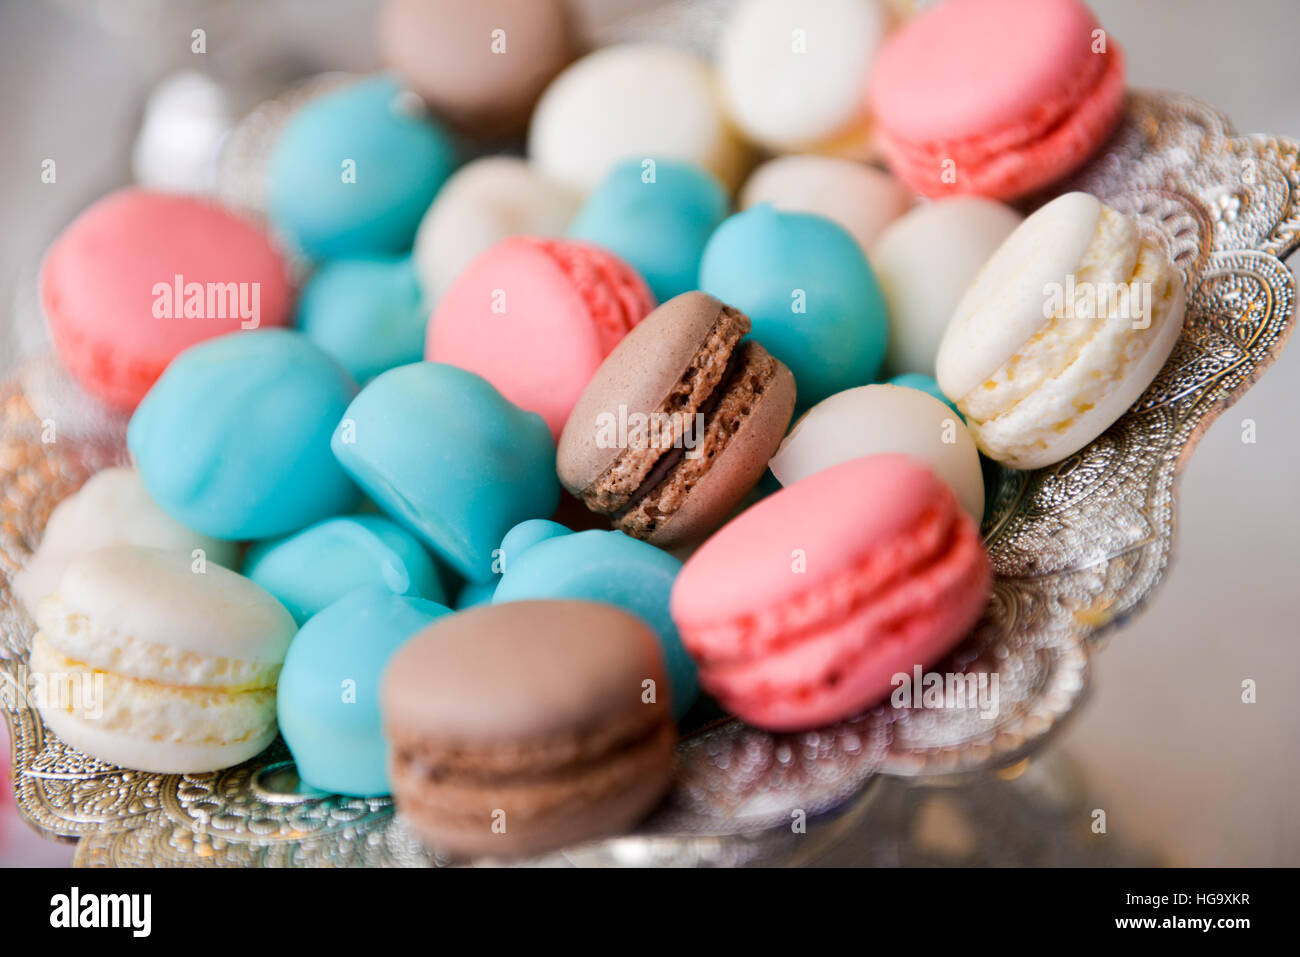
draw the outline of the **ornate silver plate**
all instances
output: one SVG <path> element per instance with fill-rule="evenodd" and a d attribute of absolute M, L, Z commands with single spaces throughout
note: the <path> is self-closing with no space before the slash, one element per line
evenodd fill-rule
<path fill-rule="evenodd" d="M 573 848 L 530 863 L 728 865 L 795 861 L 831 844 L 866 813 L 882 775 L 923 778 L 1009 766 L 1037 751 L 1082 701 L 1097 640 L 1147 602 L 1164 574 L 1173 542 L 1175 479 L 1203 432 L 1275 360 L 1291 330 L 1296 284 L 1282 260 L 1300 244 L 1300 144 L 1272 136 L 1238 137 L 1218 111 L 1183 96 L 1133 92 L 1124 123 L 1105 150 L 1061 189 L 1084 189 L 1141 218 L 1162 237 L 1187 280 L 1188 306 L 1183 336 L 1163 372 L 1129 412 L 1093 444 L 1057 466 L 1028 473 L 999 470 L 992 475 L 984 531 L 996 575 L 993 597 L 980 624 L 941 670 L 998 675 L 1001 706 L 992 719 L 966 708 L 878 709 L 828 729 L 796 735 L 771 735 L 726 719 L 695 730 L 680 743 L 677 784 L 665 805 L 634 834 Z M 410 836 L 387 799 L 358 800 L 302 791 L 282 743 L 243 766 L 207 775 L 161 776 L 106 766 L 61 744 L 24 703 L 25 661 L 34 627 L 10 593 L 9 580 L 35 548 L 51 508 L 100 467 L 123 460 L 122 423 L 79 406 L 48 359 L 32 361 L 0 390 L 0 697 L 13 741 L 13 771 L 18 807 L 34 827 L 53 837 L 80 839 L 76 861 L 88 865 L 440 865 Z M 43 420 L 60 422 L 58 441 L 42 443 Z"/>

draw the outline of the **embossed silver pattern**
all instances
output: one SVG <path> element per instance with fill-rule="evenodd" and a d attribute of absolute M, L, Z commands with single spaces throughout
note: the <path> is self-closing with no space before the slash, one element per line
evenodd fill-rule
<path fill-rule="evenodd" d="M 991 483 L 984 532 L 996 575 L 992 600 L 972 635 L 940 670 L 997 673 L 1001 708 L 993 720 L 962 708 L 910 711 L 885 707 L 812 734 L 770 735 L 729 720 L 699 730 L 681 742 L 676 787 L 662 809 L 636 833 L 548 855 L 539 863 L 731 865 L 788 861 L 832 842 L 867 811 L 881 773 L 916 778 L 1013 765 L 1040 748 L 1082 701 L 1097 640 L 1148 601 L 1163 575 L 1173 541 L 1175 477 L 1205 430 L 1276 358 L 1291 330 L 1296 287 L 1282 259 L 1300 244 L 1300 145 L 1274 136 L 1238 137 L 1218 112 L 1185 96 L 1132 93 L 1124 123 L 1105 150 L 1062 188 L 1084 189 L 1137 216 L 1162 238 L 1188 281 L 1188 310 L 1182 339 L 1159 377 L 1123 419 L 1081 452 L 1050 468 L 1027 473 L 999 470 Z M 0 389 L 0 694 L 12 736 L 17 803 L 30 823 L 51 836 L 81 839 L 76 861 L 85 865 L 439 866 L 447 864 L 420 847 L 384 799 L 361 800 L 301 792 L 282 743 L 242 767 L 204 775 L 160 776 L 107 767 L 61 744 L 23 704 L 24 662 L 33 626 L 10 593 L 9 580 L 34 549 L 51 508 L 96 470 L 124 457 L 118 429 L 42 442 L 44 393 L 52 377 L 27 371 Z M 803 813 L 809 817 L 808 835 L 798 835 L 790 822 Z"/>

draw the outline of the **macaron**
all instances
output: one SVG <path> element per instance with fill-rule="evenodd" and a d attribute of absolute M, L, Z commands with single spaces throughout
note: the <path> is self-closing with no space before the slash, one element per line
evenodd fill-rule
<path fill-rule="evenodd" d="M 793 372 L 804 408 L 845 389 L 875 381 L 885 353 L 888 329 L 886 306 L 872 269 L 857 242 L 840 226 L 821 216 L 781 211 L 764 204 L 729 217 L 710 238 L 701 261 L 699 288 L 744 312 L 753 322 L 753 336 Z"/>
<path fill-rule="evenodd" d="M 288 649 L 275 698 L 279 728 L 293 756 L 300 780 L 317 790 L 355 796 L 388 795 L 387 748 L 382 731 L 379 697 L 381 675 L 391 656 L 416 633 L 450 611 L 442 605 L 417 597 L 397 594 L 382 585 L 361 585 L 311 617 L 300 629 Z"/>
<path fill-rule="evenodd" d="M 818 728 L 858 714 L 888 696 L 894 675 L 936 665 L 970 630 L 983 610 L 990 589 L 990 569 L 974 521 L 964 512 L 950 488 L 921 463 L 904 455 L 887 454 L 854 459 L 813 474 L 757 503 L 712 537 L 686 562 L 673 589 L 670 609 L 686 646 L 699 665 L 701 684 L 724 708 L 756 727 L 782 732 Z"/>
<path fill-rule="evenodd" d="M 1024 219 L 1017 211 L 995 200 L 974 196 L 957 196 L 921 204 L 885 228 L 867 254 L 888 304 L 890 327 L 885 367 L 893 373 L 915 372 L 932 376 L 940 341 L 957 304 L 986 261 Z"/>
<path fill-rule="evenodd" d="M 507 237 L 521 235 L 555 237 L 563 235 L 578 208 L 579 196 L 548 178 L 522 158 L 501 155 L 477 159 L 460 168 L 447 180 L 421 221 L 415 240 L 413 257 L 425 297 L 431 303 L 437 302 L 458 276 L 476 257 Z"/>
<path fill-rule="evenodd" d="M 132 410 L 175 356 L 191 345 L 237 330 L 286 325 L 290 321 L 292 289 L 287 264 L 262 227 L 206 199 L 128 187 L 110 194 L 83 211 L 56 239 L 45 255 L 40 278 L 41 303 L 55 348 L 67 370 L 85 390 L 117 409 Z"/>
<path fill-rule="evenodd" d="M 368 384 L 340 417 L 330 445 L 340 464 L 389 516 L 415 534 L 462 577 L 479 583 L 493 579 L 493 553 L 508 530 L 523 520 L 548 516 L 554 511 L 559 496 L 553 442 L 542 417 L 514 406 L 484 378 L 453 366 L 436 363 L 419 363 L 391 369 Z"/>
<path fill-rule="evenodd" d="M 492 600 L 499 602 L 533 599 L 577 599 L 612 604 L 640 617 L 655 632 L 664 659 L 670 686 L 672 712 L 679 721 L 690 709 L 698 695 L 699 688 L 695 665 L 685 650 L 669 613 L 669 594 L 682 562 L 668 553 L 618 532 L 591 530 L 575 533 L 555 522 L 533 521 L 514 527 L 501 542 L 501 558 L 504 570 Z"/>
<path fill-rule="evenodd" d="M 629 829 L 655 807 L 670 785 L 675 737 L 658 644 L 645 622 L 615 607 L 589 602 L 552 600 L 497 603 L 439 619 L 400 648 L 385 670 L 381 694 L 384 729 L 391 746 L 390 780 L 399 813 L 426 844 L 451 856 L 510 857 L 537 853 Z"/>
<path fill-rule="evenodd" d="M 571 18 L 564 0 L 473 0 L 387 0 L 380 18 L 380 45 L 385 61 L 427 102 L 435 113 L 455 126 L 479 137 L 503 137 L 523 132 L 532 108 L 546 85 L 573 57 L 578 49 Z"/>
<path fill-rule="evenodd" d="M 726 118 L 710 65 L 686 50 L 666 45 L 633 43 L 604 47 L 584 56 L 561 73 L 544 92 L 532 117 L 528 137 L 528 155 L 541 171 L 571 188 L 584 193 L 596 187 L 616 162 L 653 157 L 686 161 L 709 171 L 729 190 L 737 187 L 749 164 L 748 152 Z"/>
<path fill-rule="evenodd" d="M 406 94 L 394 78 L 381 74 L 316 95 L 293 113 L 276 141 L 268 165 L 270 222 L 310 259 L 373 255 L 399 255 L 409 252 L 421 217 L 456 164 L 455 146 L 448 134 L 426 114 L 418 98 Z"/>
<path fill-rule="evenodd" d="M 114 546 L 86 553 L 70 563 L 56 591 L 40 603 L 29 669 L 47 685 L 37 704 L 45 724 L 66 743 L 103 762 L 140 771 L 173 774 L 199 773 L 236 765 L 257 755 L 274 739 L 276 683 L 287 648 L 296 630 L 292 617 L 274 598 L 245 578 L 215 564 L 196 574 L 189 555 L 135 546 Z"/>
<path fill-rule="evenodd" d="M 743 186 L 738 204 L 743 210 L 766 202 L 780 210 L 815 214 L 834 221 L 854 237 L 865 254 L 883 230 L 912 206 L 914 198 L 910 190 L 890 174 L 865 164 L 839 158 L 813 155 L 787 155 L 771 159 L 756 168 Z"/>
<path fill-rule="evenodd" d="M 906 454 L 921 462 L 952 488 L 964 510 L 978 525 L 984 512 L 984 485 L 977 447 L 961 419 L 945 402 L 917 389 L 887 384 L 874 384 L 844 391 L 819 402 L 796 422 L 770 462 L 771 471 L 783 486 L 790 486 L 815 473 L 848 460 L 883 453 Z"/>
<path fill-rule="evenodd" d="M 613 252 L 639 272 L 660 302 L 696 288 L 701 254 L 711 234 L 728 214 L 730 203 L 726 192 L 713 175 L 689 163 L 649 158 L 627 160 L 616 165 L 587 198 L 568 231 L 569 237 L 598 245 Z"/>
<path fill-rule="evenodd" d="M 1159 237 L 1146 232 L 1137 220 L 1106 205 L 1090 194 L 1075 192 L 1058 197 L 1032 214 L 998 249 L 958 305 L 942 341 L 937 360 L 937 380 L 945 393 L 956 401 L 982 453 L 1012 468 L 1037 469 L 1065 459 L 1099 436 L 1134 403 L 1162 368 L 1181 332 L 1185 305 L 1184 280 Z"/>
<path fill-rule="evenodd" d="M 668 549 L 698 540 L 719 526 L 763 474 L 788 425 L 795 406 L 795 380 L 788 369 L 757 341 L 742 341 L 751 328 L 744 313 L 707 294 L 691 291 L 665 303 L 630 333 L 599 368 L 573 410 L 559 442 L 556 465 L 561 483 L 593 511 L 606 516 L 623 532 Z"/>
<path fill-rule="evenodd" d="M 359 493 L 330 453 L 330 434 L 358 389 L 346 371 L 300 333 L 282 330 L 232 334 L 192 347 L 177 357 L 139 406 L 128 425 L 127 443 L 145 485 L 154 501 L 177 521 L 204 534 L 223 539 L 242 540 L 276 537 L 353 508 Z"/>
<path fill-rule="evenodd" d="M 390 257 L 372 256 L 338 259 L 322 264 L 303 287 L 297 310 L 297 327 L 313 342 L 342 365 L 357 382 L 365 382 L 388 369 L 422 359 L 428 313 L 410 256 Z"/>
<path fill-rule="evenodd" d="M 34 619 L 40 600 L 56 589 L 69 563 L 81 554 L 113 545 L 138 545 L 182 553 L 198 564 L 210 562 L 233 569 L 238 563 L 237 545 L 194 532 L 167 515 L 150 497 L 137 471 L 131 467 L 114 467 L 100 471 L 87 480 L 77 492 L 60 502 L 51 512 L 38 547 L 26 566 L 15 574 L 12 587 Z"/>
<path fill-rule="evenodd" d="M 289 536 L 255 544 L 248 550 L 241 572 L 274 596 L 287 608 L 299 625 L 356 588 L 371 585 L 387 588 L 391 593 L 445 603 L 445 596 L 435 566 L 419 540 L 397 524 L 381 516 L 361 514 L 323 520 Z"/>
<path fill-rule="evenodd" d="M 956 0 L 926 9 L 899 29 L 881 49 L 869 83 L 883 150 L 892 170 L 918 192 L 932 197 L 971 193 L 1005 200 L 1026 195 L 1071 173 L 1099 148 L 1120 121 L 1125 99 L 1125 62 L 1121 47 L 1099 27 L 1093 13 L 1080 0 Z"/>
<path fill-rule="evenodd" d="M 554 436 L 558 436 L 576 400 L 599 365 L 625 335 L 654 308 L 654 299 L 643 279 L 628 264 L 600 247 L 584 243 L 516 236 L 502 241 L 472 261 L 447 291 L 431 316 L 426 337 L 426 359 L 454 365 L 484 377 L 515 405 L 541 415 Z"/>
<path fill-rule="evenodd" d="M 878 0 L 820 0 L 812 4 L 799 0 L 742 0 L 732 8 L 718 40 L 718 71 L 729 115 L 748 138 L 775 152 L 817 152 L 862 157 L 871 151 L 867 85 L 878 50 L 889 26 L 888 12 Z"/>

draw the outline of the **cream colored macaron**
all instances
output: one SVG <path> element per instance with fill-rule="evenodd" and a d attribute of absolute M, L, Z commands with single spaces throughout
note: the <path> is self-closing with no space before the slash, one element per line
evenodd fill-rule
<path fill-rule="evenodd" d="M 890 334 L 885 367 L 892 373 L 915 372 L 933 376 L 938 347 L 956 306 L 982 266 L 1024 219 L 1017 211 L 995 200 L 970 195 L 922 203 L 887 226 L 867 253 L 889 306 Z"/>
<path fill-rule="evenodd" d="M 423 218 L 416 236 L 413 255 L 417 274 L 427 303 L 435 303 L 465 267 L 482 252 L 510 235 L 561 236 L 577 212 L 580 200 L 578 194 L 550 179 L 521 158 L 502 155 L 480 158 L 465 165 L 447 180 Z"/>
<path fill-rule="evenodd" d="M 890 174 L 859 162 L 817 155 L 787 155 L 767 161 L 754 170 L 742 188 L 739 204 L 742 209 L 766 202 L 779 209 L 821 215 L 837 223 L 852 235 L 866 254 L 883 230 L 911 207 L 915 197 L 907 187 Z"/>
<path fill-rule="evenodd" d="M 617 162 L 630 158 L 661 158 L 685 160 L 710 171 L 733 192 L 749 166 L 748 150 L 725 118 L 710 65 L 687 51 L 664 45 L 640 43 L 608 46 L 583 57 L 560 74 L 545 91 L 533 115 L 528 138 L 528 155 L 542 173 L 583 194 L 596 186 Z"/>
<path fill-rule="evenodd" d="M 156 773 L 188 773 L 214 770 L 243 762 L 263 750 L 276 735 L 276 686 L 280 669 L 296 627 L 291 615 L 276 599 L 248 579 L 214 564 L 200 565 L 187 554 L 133 546 L 114 546 L 80 555 L 69 564 L 56 591 L 41 601 L 29 667 L 39 711 L 47 726 L 70 745 L 106 763 Z"/>
<path fill-rule="evenodd" d="M 999 248 L 957 306 L 936 359 L 939 386 L 960 407 L 983 453 L 1014 468 L 1032 469 L 1058 462 L 1087 445 L 1126 411 L 1156 376 L 1171 352 L 1181 330 L 1185 303 L 1184 280 L 1156 237 L 1144 234 L 1137 221 L 1107 206 L 1087 193 L 1061 195 L 1031 215 Z"/>
<path fill-rule="evenodd" d="M 183 553 L 187 558 L 200 557 L 212 563 L 232 568 L 238 564 L 238 548 L 236 543 L 214 539 L 190 530 L 171 518 L 151 499 L 136 469 L 129 467 L 114 467 L 97 472 L 74 494 L 60 502 L 51 513 L 38 548 L 28 564 L 15 576 L 14 590 L 34 618 L 39 601 L 55 589 L 69 563 L 80 554 L 113 545 L 139 545 Z"/>
<path fill-rule="evenodd" d="M 728 112 L 740 130 L 751 140 L 776 152 L 813 152 L 864 159 L 873 151 L 866 89 L 877 51 L 889 27 L 890 12 L 876 0 L 743 0 L 732 9 L 718 42 L 718 68 Z"/>
<path fill-rule="evenodd" d="M 983 478 L 976 445 L 960 418 L 946 404 L 919 389 L 878 383 L 846 390 L 819 402 L 798 419 L 768 466 L 784 487 L 818 472 L 854 458 L 883 453 L 903 453 L 923 462 L 954 491 L 963 507 L 979 523 L 985 510 Z"/>

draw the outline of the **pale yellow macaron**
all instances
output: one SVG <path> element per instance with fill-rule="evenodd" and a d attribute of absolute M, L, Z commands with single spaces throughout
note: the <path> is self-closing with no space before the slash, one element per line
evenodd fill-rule
<path fill-rule="evenodd" d="M 40 601 L 29 667 L 37 706 L 47 726 L 69 745 L 105 762 L 139 770 L 163 773 L 188 773 L 221 769 L 256 756 L 276 735 L 276 686 L 282 662 L 297 628 L 291 615 L 274 597 L 249 580 L 218 565 L 197 561 L 187 554 L 135 546 L 113 546 L 80 555 L 69 564 L 56 591 Z"/>
<path fill-rule="evenodd" d="M 940 345 L 936 366 L 938 385 L 960 408 L 982 452 L 1014 468 L 1031 469 L 1061 461 L 1091 442 L 1125 412 L 1150 384 L 1171 352 L 1181 330 L 1185 303 L 1184 280 L 1157 236 L 1145 233 L 1136 221 L 1085 193 L 1066 193 L 1027 218 L 992 256 L 958 305 Z"/>

